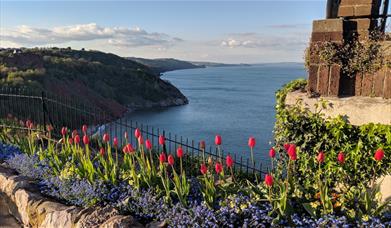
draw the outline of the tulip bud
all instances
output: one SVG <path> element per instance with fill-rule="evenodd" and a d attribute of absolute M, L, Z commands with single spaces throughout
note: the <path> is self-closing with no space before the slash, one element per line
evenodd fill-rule
<path fill-rule="evenodd" d="M 265 178 L 265 182 L 266 186 L 271 187 L 273 184 L 273 177 L 271 175 L 267 174 L 266 174 Z"/>
<path fill-rule="evenodd" d="M 344 164 L 345 160 L 345 157 L 343 152 L 341 152 L 343 151 L 339 152 L 338 157 L 339 158 L 337 158 L 339 163 L 342 164 Z"/>
<path fill-rule="evenodd" d="M 222 172 L 223 168 L 221 164 L 222 163 L 217 162 L 215 165 L 215 170 L 217 174 L 220 174 Z"/>
<path fill-rule="evenodd" d="M 288 151 L 289 158 L 292 160 L 297 160 L 296 147 L 294 144 L 290 144 Z"/>
<path fill-rule="evenodd" d="M 116 137 L 114 137 L 113 142 L 113 146 L 116 148 L 118 148 L 118 138 Z"/>
<path fill-rule="evenodd" d="M 381 161 L 383 159 L 384 155 L 384 150 L 382 148 L 378 148 L 380 149 L 377 149 L 375 153 L 374 158 L 376 161 Z"/>
<path fill-rule="evenodd" d="M 77 134 L 78 136 L 78 134 L 77 130 L 73 130 L 71 134 L 72 138 L 74 138 Z"/>
<path fill-rule="evenodd" d="M 127 139 L 128 139 L 128 132 L 126 130 L 124 133 L 124 138 Z"/>
<path fill-rule="evenodd" d="M 319 163 L 323 163 L 325 158 L 325 154 L 322 150 L 321 153 L 320 151 L 317 157 L 317 159 Z"/>
<path fill-rule="evenodd" d="M 213 164 L 213 160 L 212 157 L 209 156 L 208 159 L 208 164 L 211 166 Z"/>
<path fill-rule="evenodd" d="M 162 165 L 166 160 L 166 156 L 165 153 L 161 153 L 159 157 L 159 160 Z"/>
<path fill-rule="evenodd" d="M 69 137 L 68 142 L 71 146 L 73 144 L 73 140 L 74 139 L 70 138 Z"/>
<path fill-rule="evenodd" d="M 206 174 L 208 170 L 206 165 L 203 163 L 202 162 L 200 169 L 201 172 L 204 176 Z"/>
<path fill-rule="evenodd" d="M 78 144 L 80 143 L 80 136 L 79 135 L 75 135 L 74 140 L 75 143 Z"/>
<path fill-rule="evenodd" d="M 168 157 L 168 162 L 172 167 L 174 164 L 174 157 L 170 154 Z"/>
<path fill-rule="evenodd" d="M 88 128 L 87 125 L 84 124 L 82 127 L 82 131 L 86 136 Z"/>
<path fill-rule="evenodd" d="M 165 143 L 165 137 L 161 135 L 159 137 L 159 143 L 160 145 L 164 145 Z"/>
<path fill-rule="evenodd" d="M 226 165 L 229 169 L 230 168 L 233 166 L 233 162 L 234 162 L 231 156 L 229 155 L 227 155 L 226 158 Z"/>
<path fill-rule="evenodd" d="M 48 126 L 47 124 L 47 131 L 50 132 L 53 130 L 53 126 L 49 124 Z"/>
<path fill-rule="evenodd" d="M 200 141 L 200 148 L 201 150 L 205 150 L 206 145 L 205 147 L 205 141 Z"/>
<path fill-rule="evenodd" d="M 287 152 L 289 150 L 290 144 L 286 143 L 285 145 L 284 143 L 284 148 Z"/>
<path fill-rule="evenodd" d="M 103 147 L 99 149 L 101 150 L 99 152 L 101 156 L 104 156 L 105 150 Z"/>
<path fill-rule="evenodd" d="M 137 140 L 140 136 L 141 134 L 141 133 L 139 128 L 136 128 L 134 134 Z"/>
<path fill-rule="evenodd" d="M 103 136 L 103 142 L 105 143 L 109 142 L 110 138 L 108 133 L 105 133 Z"/>
<path fill-rule="evenodd" d="M 30 127 L 32 123 L 32 121 L 31 120 L 27 120 L 26 123 L 26 127 L 29 128 L 30 128 Z"/>
<path fill-rule="evenodd" d="M 269 152 L 269 156 L 272 158 L 275 158 L 276 154 L 275 150 L 272 146 Z"/>
<path fill-rule="evenodd" d="M 139 145 L 143 145 L 144 143 L 144 141 L 142 136 L 141 134 L 138 138 L 138 141 Z"/>
<path fill-rule="evenodd" d="M 183 156 L 183 151 L 182 147 L 178 147 L 177 150 L 177 156 L 178 158 L 182 158 Z"/>
<path fill-rule="evenodd" d="M 254 148 L 256 143 L 256 141 L 254 137 L 250 137 L 248 141 L 248 145 L 250 148 Z"/>
<path fill-rule="evenodd" d="M 83 138 L 83 143 L 86 145 L 90 144 L 89 143 L 89 137 L 86 135 L 84 135 Z"/>
<path fill-rule="evenodd" d="M 152 144 L 150 140 L 148 138 L 145 142 L 146 147 L 149 151 L 150 150 L 152 149 Z"/>
<path fill-rule="evenodd" d="M 215 138 L 215 145 L 221 145 L 222 143 L 222 139 L 220 135 L 216 135 Z"/>
<path fill-rule="evenodd" d="M 61 132 L 62 136 L 65 136 L 67 133 L 67 128 L 66 127 L 62 127 Z"/>

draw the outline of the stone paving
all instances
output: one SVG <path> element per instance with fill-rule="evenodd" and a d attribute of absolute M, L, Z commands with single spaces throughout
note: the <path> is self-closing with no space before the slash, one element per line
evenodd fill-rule
<path fill-rule="evenodd" d="M 6 202 L 3 196 L 0 193 L 0 228 L 17 228 L 22 227 L 13 216 L 9 214 L 8 209 L 7 205 L 6 207 Z"/>

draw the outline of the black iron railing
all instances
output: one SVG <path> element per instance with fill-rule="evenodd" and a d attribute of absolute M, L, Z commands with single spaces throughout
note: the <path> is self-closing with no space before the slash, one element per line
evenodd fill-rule
<path fill-rule="evenodd" d="M 128 132 L 129 136 L 129 140 L 133 145 L 137 144 L 136 140 L 133 136 L 134 130 L 138 128 L 141 132 L 144 139 L 149 139 L 156 150 L 160 152 L 163 148 L 158 142 L 160 134 L 164 136 L 166 140 L 166 152 L 173 155 L 178 147 L 182 147 L 186 156 L 195 161 L 199 165 L 202 160 L 203 153 L 206 158 L 211 157 L 215 160 L 220 159 L 216 146 L 209 146 L 204 149 L 200 148 L 200 144 L 194 140 L 168 132 L 162 129 L 132 121 L 127 118 L 114 118 L 105 113 L 104 111 L 78 102 L 77 98 L 73 98 L 55 95 L 51 93 L 21 88 L 16 88 L 2 87 L 0 90 L 0 119 L 9 118 L 16 118 L 23 121 L 29 119 L 38 125 L 41 131 L 47 131 L 45 126 L 50 125 L 54 128 L 54 132 L 59 136 L 60 129 L 64 126 L 71 130 L 76 129 L 80 129 L 83 124 L 89 124 L 89 133 L 94 137 L 99 137 L 106 133 L 113 137 L 116 136 L 121 144 L 125 144 L 124 132 Z M 262 175 L 266 173 L 262 170 L 268 167 L 263 167 L 261 162 L 252 163 L 249 158 L 245 158 L 232 154 L 234 161 L 234 171 L 241 173 Z M 221 159 L 225 160 L 226 153 L 223 150 Z M 11 127 L 1 125 L 0 127 Z M 22 130 L 27 128 L 19 127 Z"/>

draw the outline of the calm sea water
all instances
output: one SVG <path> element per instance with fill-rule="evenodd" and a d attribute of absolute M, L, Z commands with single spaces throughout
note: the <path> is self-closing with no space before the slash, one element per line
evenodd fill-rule
<path fill-rule="evenodd" d="M 222 137 L 224 151 L 233 154 L 249 156 L 249 150 L 247 144 L 249 136 L 255 136 L 257 143 L 254 152 L 256 159 L 260 161 L 267 159 L 268 151 L 273 140 L 272 133 L 275 120 L 275 92 L 284 84 L 294 79 L 305 77 L 306 73 L 303 66 L 299 64 L 269 64 L 263 65 L 232 67 L 221 67 L 200 69 L 180 70 L 165 73 L 162 78 L 168 80 L 183 92 L 189 99 L 189 105 L 148 111 L 141 111 L 129 114 L 126 118 L 166 130 L 178 135 L 193 139 L 197 142 L 204 139 L 210 146 L 214 141 L 214 136 L 219 133 Z"/>

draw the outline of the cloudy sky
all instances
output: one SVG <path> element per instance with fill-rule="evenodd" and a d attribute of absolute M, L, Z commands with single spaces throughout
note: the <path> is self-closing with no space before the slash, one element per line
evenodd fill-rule
<path fill-rule="evenodd" d="M 103 1 L 70 1 L 66 2 L 56 1 L 47 2 L 37 1 L 6 1 L 0 0 L 0 47 L 7 47 L 66 47 L 91 49 L 114 53 L 123 56 L 133 56 L 149 58 L 164 58 L 169 57 L 187 60 L 208 61 L 231 63 L 253 63 L 289 61 L 302 62 L 304 50 L 309 38 L 312 20 L 324 18 L 326 1 L 315 0 L 299 1 L 288 0 L 282 1 L 186 1 L 119 1 L 115 2 Z"/>

